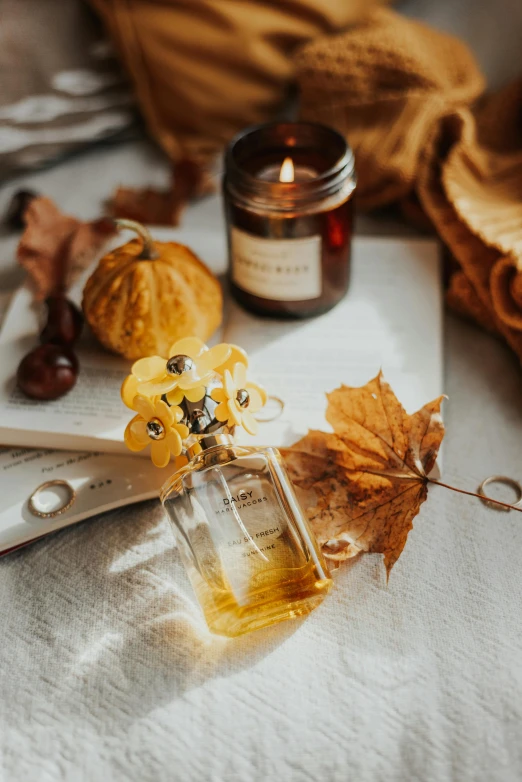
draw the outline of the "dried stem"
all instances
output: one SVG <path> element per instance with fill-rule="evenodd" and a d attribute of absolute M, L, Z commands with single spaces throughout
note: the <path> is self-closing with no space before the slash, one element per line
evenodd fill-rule
<path fill-rule="evenodd" d="M 500 501 L 488 496 L 458 488 L 447 484 L 440 481 L 428 478 L 428 482 L 434 484 L 438 485 L 456 492 L 475 497 L 487 502 L 490 503 L 496 504 L 510 510 L 512 509 L 517 511 L 522 512 L 522 507 L 518 505 L 514 505 Z"/>
<path fill-rule="evenodd" d="M 147 228 L 137 221 L 124 218 L 115 218 L 114 222 L 118 228 L 128 229 L 137 233 L 142 240 L 143 244 L 142 250 L 138 258 L 141 260 L 154 260 L 158 258 L 159 254 L 155 248 L 153 240 L 151 235 Z"/>

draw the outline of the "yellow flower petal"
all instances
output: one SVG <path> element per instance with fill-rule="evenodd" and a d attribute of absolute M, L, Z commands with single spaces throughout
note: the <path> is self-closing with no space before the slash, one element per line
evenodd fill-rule
<path fill-rule="evenodd" d="M 166 398 L 170 405 L 175 406 L 179 405 L 182 401 L 184 397 L 184 391 L 178 387 L 176 388 L 166 394 Z"/>
<path fill-rule="evenodd" d="M 177 386 L 179 379 L 168 376 L 164 380 L 158 381 L 145 382 L 138 385 L 138 393 L 148 397 L 159 396 L 167 393 Z"/>
<path fill-rule="evenodd" d="M 249 410 L 244 410 L 242 416 L 242 426 L 249 434 L 253 435 L 257 434 L 258 428 L 258 423 L 252 415 Z"/>
<path fill-rule="evenodd" d="M 240 410 L 234 400 L 229 399 L 227 403 L 228 413 L 229 411 L 229 416 L 228 420 L 232 422 L 233 424 L 237 425 L 241 425 L 241 414 Z"/>
<path fill-rule="evenodd" d="M 174 416 L 170 408 L 163 400 L 159 399 L 155 401 L 154 409 L 154 413 L 156 417 L 160 419 L 166 430 L 174 423 Z"/>
<path fill-rule="evenodd" d="M 236 390 L 235 384 L 233 380 L 232 376 L 229 370 L 225 370 L 223 378 L 223 382 L 226 395 L 230 398 L 235 396 Z"/>
<path fill-rule="evenodd" d="M 167 437 L 166 439 L 155 441 L 151 441 L 151 458 L 155 466 L 161 468 L 166 466 L 170 460 L 170 450 L 167 441 Z"/>
<path fill-rule="evenodd" d="M 189 428 L 186 425 L 182 424 L 175 424 L 174 428 L 177 431 L 181 438 L 183 440 L 189 436 L 190 432 Z"/>
<path fill-rule="evenodd" d="M 125 430 L 124 435 L 124 441 L 127 448 L 132 451 L 138 451 L 142 450 L 147 444 L 144 445 L 136 440 L 131 430 L 132 424 L 139 420 L 139 416 L 136 416 L 130 421 Z"/>
<path fill-rule="evenodd" d="M 268 399 L 268 395 L 266 389 L 261 385 L 257 383 L 251 382 L 249 381 L 247 384 L 247 391 L 251 388 L 256 390 L 259 394 L 261 398 L 263 407 L 266 404 Z"/>
<path fill-rule="evenodd" d="M 181 374 L 178 379 L 179 387 L 186 391 L 187 390 L 195 388 L 204 387 L 211 378 L 213 372 L 209 372 L 203 375 L 198 374 L 196 371 L 192 371 Z"/>
<path fill-rule="evenodd" d="M 217 420 L 221 422 L 225 422 L 228 421 L 230 415 L 227 403 L 224 401 L 217 406 L 214 412 L 214 415 Z"/>
<path fill-rule="evenodd" d="M 185 389 L 184 393 L 187 400 L 191 402 L 197 402 L 201 400 L 205 395 L 205 386 L 200 385 L 192 388 Z"/>
<path fill-rule="evenodd" d="M 147 421 L 154 417 L 154 405 L 152 401 L 148 398 L 139 394 L 134 397 L 133 404 L 133 409 L 136 410 L 145 421 Z"/>
<path fill-rule="evenodd" d="M 123 382 L 121 389 L 121 398 L 125 405 L 131 409 L 134 409 L 132 405 L 134 398 L 138 392 L 137 391 L 138 380 L 134 375 L 130 374 Z"/>
<path fill-rule="evenodd" d="M 169 357 L 177 355 L 187 355 L 193 358 L 198 357 L 206 348 L 206 347 L 202 340 L 196 337 L 187 337 L 179 340 L 170 347 L 169 352 Z"/>
<path fill-rule="evenodd" d="M 211 397 L 214 401 L 218 402 L 222 402 L 226 400 L 227 398 L 226 394 L 223 388 L 221 387 L 217 387 L 211 390 Z"/>
<path fill-rule="evenodd" d="M 158 356 L 152 356 L 137 360 L 133 365 L 131 371 L 134 376 L 141 382 L 147 381 L 162 377 L 166 372 L 166 360 Z"/>
<path fill-rule="evenodd" d="M 246 387 L 250 398 L 248 408 L 249 412 L 254 413 L 260 410 L 264 405 L 263 397 L 261 393 L 261 389 L 254 384 L 248 383 Z"/>
<path fill-rule="evenodd" d="M 237 363 L 234 367 L 233 372 L 233 377 L 236 389 L 240 389 L 245 388 L 247 382 L 246 369 L 245 365 L 241 363 Z"/>
<path fill-rule="evenodd" d="M 198 374 L 202 376 L 211 371 L 224 362 L 229 358 L 231 351 L 229 344 L 221 343 L 207 350 L 198 358 L 196 363 Z"/>
<path fill-rule="evenodd" d="M 231 353 L 227 360 L 222 364 L 215 367 L 216 372 L 222 375 L 226 369 L 232 371 L 236 363 L 241 363 L 248 367 L 248 357 L 245 351 L 240 347 L 230 343 Z"/>
<path fill-rule="evenodd" d="M 172 414 L 174 423 L 177 424 L 184 416 L 183 410 L 180 407 L 176 406 L 172 406 L 170 409 Z"/>
<path fill-rule="evenodd" d="M 173 456 L 177 456 L 181 454 L 182 448 L 182 442 L 181 438 L 179 434 L 176 430 L 172 429 L 167 436 L 166 441 L 169 448 L 170 452 Z"/>
<path fill-rule="evenodd" d="M 149 437 L 147 429 L 147 422 L 140 417 L 136 417 L 131 423 L 130 427 L 130 431 L 135 441 L 140 444 L 144 447 L 149 444 Z"/>

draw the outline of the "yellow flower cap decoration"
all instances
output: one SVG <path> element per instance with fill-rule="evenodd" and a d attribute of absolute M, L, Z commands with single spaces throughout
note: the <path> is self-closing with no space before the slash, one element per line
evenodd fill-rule
<path fill-rule="evenodd" d="M 235 365 L 238 363 L 244 364 L 245 367 L 248 368 L 249 362 L 247 352 L 242 348 L 233 344 L 229 344 L 230 354 L 226 361 L 215 368 L 215 371 L 222 376 L 227 369 L 232 373 Z"/>
<path fill-rule="evenodd" d="M 198 338 L 190 337 L 179 340 L 171 346 L 167 360 L 159 356 L 154 356 L 140 359 L 133 364 L 131 372 L 134 381 L 127 382 L 127 396 L 131 393 L 133 386 L 136 393 L 149 398 L 165 395 L 170 405 L 178 405 L 185 397 L 191 402 L 198 402 L 205 394 L 205 386 L 211 378 L 215 368 L 227 361 L 232 351 L 229 345 L 222 343 L 210 349 Z"/>
<path fill-rule="evenodd" d="M 156 356 L 140 359 L 133 364 L 131 372 L 122 385 L 121 396 L 124 403 L 136 413 L 126 428 L 124 437 L 127 447 L 132 451 L 141 451 L 150 445 L 151 459 L 156 466 L 165 467 L 174 456 L 177 469 L 188 462 L 183 452 L 185 438 L 199 436 L 226 426 L 230 429 L 241 425 L 251 435 L 257 433 L 258 423 L 254 416 L 266 403 L 267 395 L 262 387 L 247 379 L 248 356 L 239 346 L 222 343 L 209 349 L 199 338 L 191 337 L 177 341 L 171 348 L 169 359 Z"/>
<path fill-rule="evenodd" d="M 223 422 L 227 422 L 231 425 L 242 426 L 250 435 L 256 435 L 258 428 L 258 423 L 252 414 L 258 412 L 266 402 L 267 398 L 265 390 L 259 385 L 247 380 L 246 367 L 243 363 L 236 363 L 232 371 L 226 368 L 223 378 L 223 387 L 212 389 L 211 398 L 220 403 L 214 413 L 217 420 Z"/>
<path fill-rule="evenodd" d="M 133 409 L 138 413 L 127 425 L 124 435 L 125 444 L 132 451 L 140 451 L 150 445 L 152 462 L 158 467 L 164 467 L 169 463 L 171 456 L 180 457 L 183 446 L 183 441 L 190 433 L 186 425 L 179 423 L 183 416 L 183 411 L 178 407 L 170 407 L 160 399 L 152 400 L 140 395 L 136 395 L 133 400 Z"/>
<path fill-rule="evenodd" d="M 128 408 L 133 409 L 133 405 L 134 399 L 138 394 L 137 390 L 138 380 L 134 375 L 130 374 L 125 379 L 121 387 L 121 398 L 124 403 Z"/>

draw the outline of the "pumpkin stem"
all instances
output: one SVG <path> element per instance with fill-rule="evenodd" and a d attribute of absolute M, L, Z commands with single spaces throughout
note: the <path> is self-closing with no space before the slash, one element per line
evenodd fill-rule
<path fill-rule="evenodd" d="M 159 254 L 155 248 L 152 237 L 147 228 L 137 221 L 121 218 L 117 218 L 113 221 L 119 229 L 128 229 L 136 232 L 143 241 L 143 247 L 138 259 L 149 260 L 153 260 L 159 258 Z"/>

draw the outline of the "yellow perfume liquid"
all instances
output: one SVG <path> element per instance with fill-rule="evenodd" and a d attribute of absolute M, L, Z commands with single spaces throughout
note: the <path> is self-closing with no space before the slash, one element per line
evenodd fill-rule
<path fill-rule="evenodd" d="M 200 440 L 199 452 L 189 465 L 174 475 L 164 488 L 162 499 L 173 526 L 180 552 L 209 627 L 213 632 L 231 637 L 278 622 L 307 614 L 321 602 L 333 585 L 324 560 L 295 494 L 278 450 L 271 448 L 258 449 L 236 446 L 225 434 Z"/>

